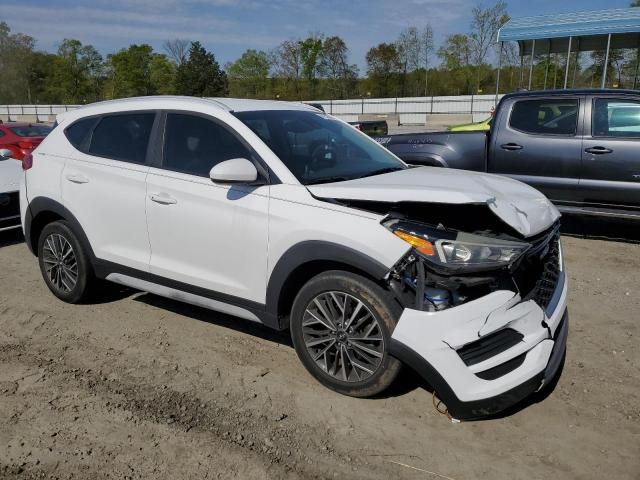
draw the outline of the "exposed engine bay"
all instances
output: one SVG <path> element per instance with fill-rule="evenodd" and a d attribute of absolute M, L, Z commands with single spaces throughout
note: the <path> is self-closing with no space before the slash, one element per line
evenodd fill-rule
<path fill-rule="evenodd" d="M 531 238 L 525 239 L 495 215 L 486 204 L 452 204 L 396 203 L 340 200 L 341 204 L 386 215 L 382 224 L 414 247 L 394 267 L 387 278 L 388 286 L 403 307 L 424 311 L 436 312 L 460 305 L 498 290 L 517 291 L 523 299 L 536 298 L 544 309 L 556 284 L 558 273 L 559 241 L 558 224 Z"/>

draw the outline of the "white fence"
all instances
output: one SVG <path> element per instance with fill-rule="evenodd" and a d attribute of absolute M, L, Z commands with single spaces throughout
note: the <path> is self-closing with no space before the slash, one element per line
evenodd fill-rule
<path fill-rule="evenodd" d="M 346 121 L 357 121 L 368 115 L 396 115 L 400 125 L 418 125 L 427 123 L 428 118 L 440 115 L 468 115 L 475 121 L 482 120 L 488 116 L 495 104 L 496 96 L 492 95 L 439 96 L 393 98 L 368 98 L 344 100 L 326 100 L 310 102 L 322 105 L 326 112 L 339 117 Z"/>
<path fill-rule="evenodd" d="M 400 125 L 424 125 L 430 120 L 446 115 L 466 115 L 475 122 L 487 117 L 495 105 L 495 95 L 467 95 L 465 96 L 442 96 L 391 98 L 369 98 L 342 100 L 332 100 L 310 101 L 309 103 L 321 104 L 326 112 L 336 116 L 346 121 L 357 121 L 367 116 L 376 115 L 392 116 Z M 0 105 L 0 119 L 14 121 L 53 122 L 58 113 L 78 108 L 78 105 Z"/>

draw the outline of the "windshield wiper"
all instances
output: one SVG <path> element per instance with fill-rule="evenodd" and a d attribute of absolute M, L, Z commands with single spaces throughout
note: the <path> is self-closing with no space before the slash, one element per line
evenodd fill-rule
<path fill-rule="evenodd" d="M 342 176 L 327 176 L 329 177 L 324 177 L 312 180 L 307 182 L 306 185 L 312 185 L 326 183 L 330 183 L 350 180 L 352 179 Z"/>
<path fill-rule="evenodd" d="M 376 170 L 363 175 L 360 178 L 368 177 L 382 174 L 389 173 L 401 170 L 403 170 L 406 168 L 398 167 L 388 167 L 382 169 Z"/>

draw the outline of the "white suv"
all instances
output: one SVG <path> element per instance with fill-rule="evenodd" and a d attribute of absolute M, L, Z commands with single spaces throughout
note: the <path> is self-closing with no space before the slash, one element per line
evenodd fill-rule
<path fill-rule="evenodd" d="M 53 294 L 70 303 L 86 301 L 97 280 L 104 279 L 254 321 L 276 329 L 290 329 L 293 343 L 304 366 L 323 384 L 343 394 L 365 397 L 377 394 L 390 385 L 404 362 L 421 373 L 456 418 L 475 418 L 496 412 L 531 394 L 556 375 L 564 357 L 567 330 L 566 285 L 558 229 L 559 212 L 542 194 L 523 184 L 504 177 L 428 167 L 411 168 L 358 130 L 310 106 L 283 102 L 171 97 L 146 97 L 94 104 L 59 116 L 57 126 L 34 153 L 32 165 L 27 165 L 21 199 L 23 227 L 27 243 L 38 257 L 43 277 Z"/>

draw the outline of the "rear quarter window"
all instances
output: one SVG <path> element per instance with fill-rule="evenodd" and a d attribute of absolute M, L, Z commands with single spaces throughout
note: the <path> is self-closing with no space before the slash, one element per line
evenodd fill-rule
<path fill-rule="evenodd" d="M 97 120 L 96 118 L 89 118 L 87 119 L 82 119 L 75 122 L 70 126 L 66 128 L 64 132 L 66 137 L 69 141 L 76 149 L 81 150 L 83 143 Z"/>

